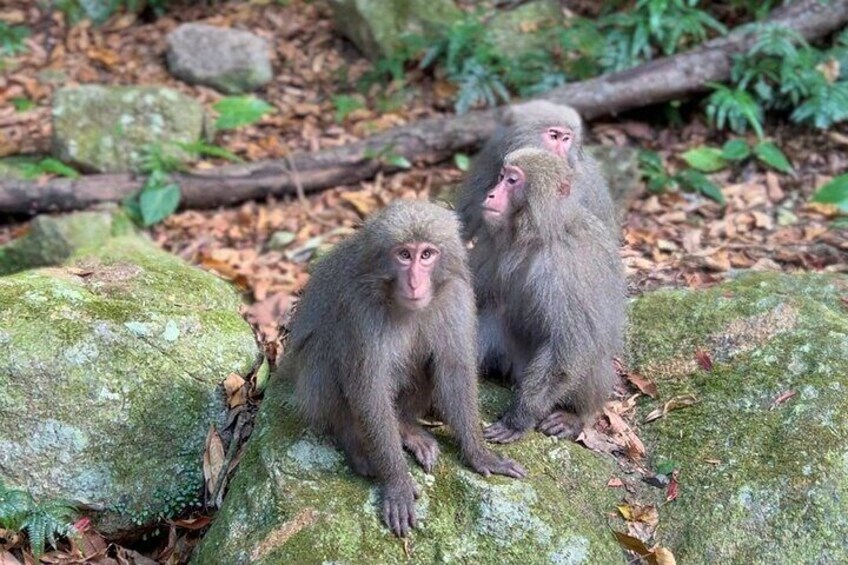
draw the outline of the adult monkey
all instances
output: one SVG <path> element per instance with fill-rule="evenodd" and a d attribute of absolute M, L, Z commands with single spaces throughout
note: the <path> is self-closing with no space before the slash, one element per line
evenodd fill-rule
<path fill-rule="evenodd" d="M 598 218 L 618 239 L 620 232 L 620 227 L 609 189 L 596 160 L 585 152 L 583 124 L 579 114 L 571 107 L 540 100 L 516 105 L 510 108 L 505 124 L 499 128 L 474 159 L 470 170 L 464 182 L 457 200 L 457 210 L 463 223 L 462 237 L 467 241 L 483 235 L 482 226 L 481 204 L 487 193 L 496 183 L 506 154 L 524 147 L 532 147 L 546 150 L 567 160 L 574 171 L 572 193 L 582 205 Z"/>
<path fill-rule="evenodd" d="M 476 245 L 470 252 L 480 306 L 479 363 L 512 376 L 516 388 L 512 404 L 496 423 L 483 430 L 485 439 L 499 443 L 513 442 L 535 426 L 548 435 L 574 439 L 605 403 L 614 379 L 613 356 L 622 351 L 626 312 L 626 287 L 616 239 L 599 219 L 586 211 L 573 192 L 577 175 L 567 162 L 550 152 L 526 147 L 507 155 L 498 181 L 486 195 L 481 212 L 486 236 L 485 245 Z"/>
<path fill-rule="evenodd" d="M 497 474 L 520 478 L 527 473 L 513 460 L 499 457 L 484 446 L 479 422 L 475 356 L 476 338 L 476 315 L 466 256 L 455 214 L 434 204 L 412 201 L 396 201 L 365 223 L 362 229 L 339 245 L 317 263 L 291 321 L 287 348 L 280 371 L 295 378 L 295 401 L 300 412 L 317 431 L 330 435 L 344 452 L 356 473 L 378 479 L 382 488 L 382 516 L 393 533 L 404 537 L 416 522 L 414 503 L 417 493 L 410 478 L 402 451 L 405 447 L 429 473 L 439 455 L 437 441 L 416 422 L 431 406 L 455 432 L 465 462 L 482 475 Z"/>

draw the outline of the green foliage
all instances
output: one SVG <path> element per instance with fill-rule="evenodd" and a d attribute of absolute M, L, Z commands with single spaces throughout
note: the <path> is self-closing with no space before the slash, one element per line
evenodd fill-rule
<path fill-rule="evenodd" d="M 848 213 L 848 174 L 843 174 L 833 179 L 819 189 L 813 197 L 814 202 L 836 205 L 842 212 Z"/>
<path fill-rule="evenodd" d="M 23 41 L 30 35 L 30 30 L 24 26 L 15 26 L 7 24 L 6 22 L 0 21 L 0 56 L 12 56 L 26 52 L 27 48 Z"/>
<path fill-rule="evenodd" d="M 219 115 L 214 127 L 222 130 L 233 129 L 258 122 L 265 114 L 273 110 L 275 108 L 266 102 L 254 96 L 232 96 L 223 98 L 212 107 Z"/>
<path fill-rule="evenodd" d="M 687 151 L 681 155 L 682 159 L 691 167 L 700 171 L 709 173 L 718 171 L 726 167 L 728 163 L 723 154 L 722 150 L 715 148 L 705 146 L 701 146 Z"/>
<path fill-rule="evenodd" d="M 758 160 L 775 169 L 786 174 L 792 172 L 792 167 L 788 160 L 782 152 L 774 143 L 767 141 L 760 141 L 754 148 L 754 153 Z"/>
<path fill-rule="evenodd" d="M 463 153 L 458 153 L 454 155 L 454 163 L 457 168 L 461 171 L 465 172 L 469 170 L 470 166 L 470 160 L 469 156 Z"/>
<path fill-rule="evenodd" d="M 136 13 L 140 12 L 143 8 L 149 8 L 157 16 L 163 15 L 169 5 L 177 4 L 181 0 L 123 0 L 53 0 L 55 7 L 64 13 L 69 23 L 73 24 L 85 19 L 90 19 L 96 24 L 102 24 L 109 18 L 121 11 Z"/>
<path fill-rule="evenodd" d="M 38 502 L 26 491 L 6 488 L 0 481 L 0 528 L 17 532 L 25 532 L 29 541 L 33 555 L 37 558 L 43 554 L 46 542 L 56 548 L 58 538 L 75 535 L 76 531 L 73 527 L 73 521 L 76 510 L 70 502 L 59 500 Z"/>
<path fill-rule="evenodd" d="M 13 106 L 17 112 L 24 112 L 34 108 L 36 106 L 35 102 L 27 98 L 19 97 L 15 97 L 11 99 L 11 101 Z"/>
<path fill-rule="evenodd" d="M 76 170 L 69 166 L 54 158 L 44 158 L 37 162 L 33 163 L 24 163 L 19 166 L 25 179 L 33 179 L 45 175 L 55 175 L 70 178 L 78 178 L 80 175 Z"/>
<path fill-rule="evenodd" d="M 710 198 L 721 204 L 726 202 L 718 186 L 702 173 L 692 169 L 688 169 L 676 174 L 670 174 L 665 167 L 659 154 L 653 151 L 643 150 L 639 157 L 640 170 L 650 192 L 661 193 L 679 188 L 686 191 L 698 193 Z"/>
<path fill-rule="evenodd" d="M 722 146 L 721 155 L 724 159 L 737 162 L 746 160 L 751 154 L 751 148 L 745 140 L 739 139 L 730 139 Z"/>
<path fill-rule="evenodd" d="M 704 41 L 713 33 L 726 34 L 726 27 L 708 13 L 698 8 L 698 0 L 638 0 L 632 9 L 611 14 L 598 20 L 598 28 L 605 37 L 606 47 L 601 58 L 601 66 L 608 71 L 623 70 L 652 59 L 655 54 L 670 55 Z"/>
<path fill-rule="evenodd" d="M 148 176 L 140 191 L 124 200 L 123 205 L 129 215 L 135 222 L 147 227 L 151 226 L 161 221 L 177 210 L 180 199 L 180 188 L 178 184 L 171 182 L 170 173 L 185 169 L 185 163 L 167 151 L 160 144 L 146 146 L 139 169 Z"/>
<path fill-rule="evenodd" d="M 178 143 L 177 145 L 186 152 L 196 157 L 206 157 L 221 158 L 233 162 L 241 163 L 244 160 L 229 151 L 221 147 L 198 140 L 190 143 Z"/>
<path fill-rule="evenodd" d="M 405 156 L 394 152 L 394 145 L 388 145 L 377 151 L 368 148 L 364 153 L 364 157 L 367 159 L 373 159 L 383 164 L 402 169 L 406 169 L 411 168 L 412 164 Z"/>
<path fill-rule="evenodd" d="M 718 186 L 702 173 L 698 171 L 689 169 L 683 171 L 676 176 L 676 180 L 681 187 L 688 190 L 699 193 L 712 199 L 721 204 L 725 204 L 725 200 Z"/>
<path fill-rule="evenodd" d="M 841 70 L 843 61 L 848 63 L 848 32 L 840 34 L 830 49 L 822 50 L 811 47 L 797 32 L 774 24 L 755 24 L 748 27 L 756 38 L 748 53 L 733 56 L 731 72 L 732 88 L 713 84 L 714 91 L 707 102 L 707 115 L 718 128 L 726 126 L 740 134 L 750 126 L 759 137 L 763 136 L 761 123 L 766 110 L 791 111 L 791 119 L 796 122 L 810 124 L 818 128 L 826 128 L 848 118 L 848 82 Z"/>
<path fill-rule="evenodd" d="M 336 110 L 335 117 L 335 121 L 339 123 L 343 122 L 349 114 L 356 110 L 365 108 L 365 103 L 361 96 L 341 95 L 336 95 L 332 97 L 332 102 Z"/>

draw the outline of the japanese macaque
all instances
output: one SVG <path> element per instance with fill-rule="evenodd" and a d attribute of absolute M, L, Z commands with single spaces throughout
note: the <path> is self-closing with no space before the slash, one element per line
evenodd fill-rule
<path fill-rule="evenodd" d="M 614 380 L 613 356 L 622 350 L 626 315 L 626 287 L 616 239 L 600 219 L 586 210 L 574 193 L 576 172 L 564 159 L 544 149 L 523 148 L 507 155 L 498 179 L 479 204 L 485 235 L 470 251 L 479 308 L 479 362 L 485 373 L 500 373 L 510 377 L 514 384 L 514 401 L 498 421 L 484 430 L 484 438 L 501 444 L 513 441 L 535 427 L 552 436 L 575 439 L 607 399 Z"/>
<path fill-rule="evenodd" d="M 431 409 L 454 430 L 465 463 L 484 476 L 496 474 L 519 478 L 527 474 L 518 463 L 490 452 L 483 441 L 478 411 L 476 356 L 476 313 L 470 275 L 455 213 L 433 204 L 415 201 L 396 201 L 365 223 L 364 227 L 329 253 L 317 263 L 291 321 L 287 349 L 279 371 L 295 379 L 295 401 L 300 413 L 318 431 L 332 437 L 357 473 L 377 480 L 382 488 L 382 518 L 395 535 L 404 536 L 416 525 L 415 502 L 418 494 L 409 475 L 403 453 L 404 447 L 428 473 L 432 471 L 439 453 L 437 442 L 417 421 Z"/>
<path fill-rule="evenodd" d="M 609 189 L 596 160 L 585 152 L 582 120 L 577 112 L 570 107 L 545 101 L 533 101 L 513 106 L 510 110 L 504 125 L 500 127 L 475 158 L 457 199 L 457 210 L 463 223 L 462 239 L 469 241 L 481 235 L 482 221 L 480 203 L 497 181 L 505 155 L 520 148 L 529 147 L 545 150 L 567 161 L 573 170 L 572 193 L 574 198 L 601 221 L 616 238 L 620 237 L 620 227 Z"/>

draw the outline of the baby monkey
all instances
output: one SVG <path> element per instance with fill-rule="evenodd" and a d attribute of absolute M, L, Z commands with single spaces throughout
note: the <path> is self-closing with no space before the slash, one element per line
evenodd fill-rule
<path fill-rule="evenodd" d="M 490 452 L 483 442 L 478 411 L 476 356 L 476 315 L 471 280 L 455 214 L 434 204 L 408 200 L 393 202 L 317 263 L 291 321 L 289 341 L 280 371 L 296 379 L 295 398 L 299 411 L 318 432 L 330 435 L 345 454 L 356 473 L 377 479 L 382 489 L 382 518 L 395 535 L 404 536 L 416 525 L 415 502 L 417 495 L 402 452 L 405 447 L 428 473 L 433 469 L 439 452 L 437 441 L 416 422 L 432 408 L 454 431 L 466 464 L 484 476 L 496 474 L 519 478 L 527 474 L 518 463 Z"/>
<path fill-rule="evenodd" d="M 513 402 L 499 420 L 484 431 L 486 439 L 500 443 L 512 442 L 534 427 L 552 436 L 576 438 L 587 421 L 599 411 L 610 392 L 614 378 L 613 357 L 622 350 L 625 321 L 625 284 L 616 238 L 598 217 L 586 210 L 573 193 L 576 172 L 565 160 L 547 150 L 527 148 L 508 153 L 498 179 L 482 200 L 480 210 L 486 242 L 471 249 L 471 260 L 480 311 L 479 360 L 484 370 L 510 375 L 516 388 Z"/>

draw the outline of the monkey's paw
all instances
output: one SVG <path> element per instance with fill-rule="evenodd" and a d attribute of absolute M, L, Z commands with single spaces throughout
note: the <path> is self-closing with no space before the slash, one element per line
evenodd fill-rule
<path fill-rule="evenodd" d="M 440 452 L 437 442 L 434 437 L 420 429 L 413 432 L 403 434 L 403 445 L 408 450 L 427 473 L 430 473 L 434 467 Z"/>
<path fill-rule="evenodd" d="M 493 474 L 511 477 L 512 478 L 523 478 L 527 476 L 527 471 L 517 462 L 509 458 L 499 456 L 493 452 L 483 451 L 481 453 L 472 458 L 469 463 L 475 471 L 487 477 Z"/>
<path fill-rule="evenodd" d="M 525 434 L 525 430 L 521 430 L 515 429 L 506 424 L 503 418 L 502 419 L 484 429 L 483 432 L 484 437 L 487 441 L 495 443 L 510 443 L 519 439 Z"/>
<path fill-rule="evenodd" d="M 549 436 L 553 436 L 562 439 L 576 440 L 582 431 L 583 427 L 583 422 L 576 414 L 560 410 L 555 410 L 541 421 L 537 427 L 539 431 Z"/>
<path fill-rule="evenodd" d="M 383 520 L 391 531 L 399 537 L 405 537 L 416 525 L 415 500 L 419 495 L 418 491 L 414 488 L 410 481 L 404 483 L 384 485 L 382 496 L 382 508 Z"/>

